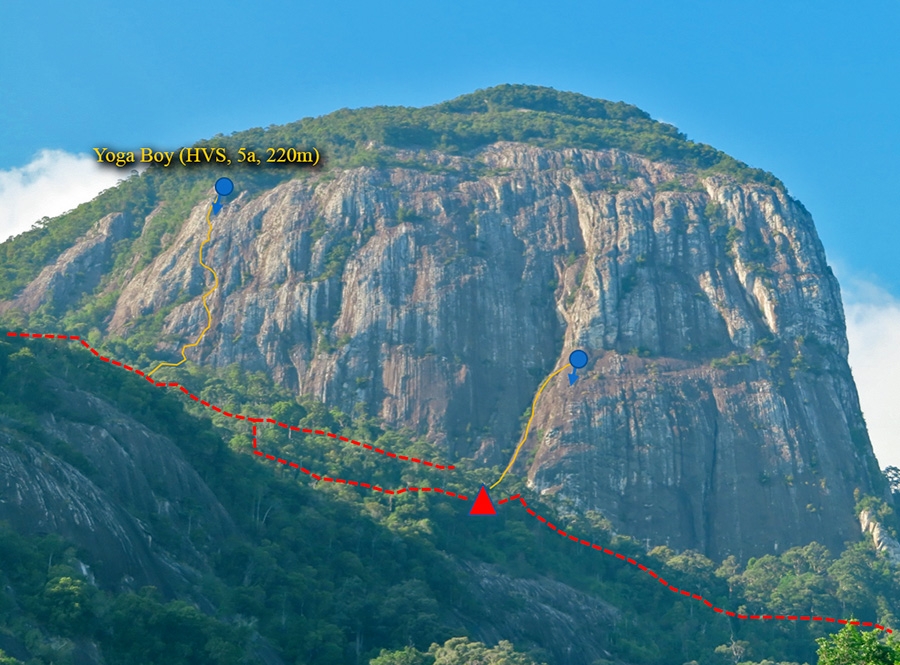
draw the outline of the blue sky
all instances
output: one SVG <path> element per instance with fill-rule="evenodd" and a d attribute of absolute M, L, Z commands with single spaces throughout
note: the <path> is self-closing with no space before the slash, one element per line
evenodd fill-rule
<path fill-rule="evenodd" d="M 96 145 L 127 149 L 148 145 L 168 149 L 219 133 L 286 122 L 340 108 L 384 104 L 426 105 L 498 83 L 532 83 L 630 103 L 749 164 L 773 171 L 812 212 L 828 253 L 849 295 L 900 317 L 900 272 L 894 267 L 900 236 L 900 214 L 893 198 L 900 180 L 900 38 L 900 2 L 861 3 L 768 1 L 744 2 L 576 2 L 486 1 L 361 3 L 344 1 L 182 2 L 128 3 L 92 0 L 68 4 L 52 1 L 43 3 L 4 2 L 0 36 L 0 204 L 4 174 L 37 205 L 53 196 L 29 194 L 26 185 L 39 160 L 88 153 Z M 900 337 L 866 343 L 884 353 L 900 345 Z M 877 321 L 864 321 L 876 332 L 896 321 L 890 317 Z M 27 217 L 37 208 L 19 204 L 17 215 Z M 896 463 L 900 463 L 900 436 L 896 437 Z"/>

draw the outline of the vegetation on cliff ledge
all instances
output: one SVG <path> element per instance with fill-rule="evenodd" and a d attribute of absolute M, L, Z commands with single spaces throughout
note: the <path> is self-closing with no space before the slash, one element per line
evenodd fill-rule
<path fill-rule="evenodd" d="M 782 183 L 770 173 L 749 167 L 713 147 L 691 141 L 673 126 L 652 119 L 646 112 L 624 102 L 611 102 L 537 86 L 500 85 L 425 108 L 386 106 L 338 111 L 316 118 L 307 118 L 290 124 L 247 130 L 198 142 L 196 146 L 222 146 L 235 155 L 240 146 L 260 150 L 270 146 L 317 147 L 324 156 L 326 168 L 390 165 L 386 152 L 372 152 L 372 144 L 389 148 L 433 149 L 462 155 L 499 141 L 512 141 L 553 148 L 617 149 L 654 159 L 679 163 L 692 170 L 723 174 L 742 182 L 753 181 L 784 189 Z M 180 226 L 188 210 L 202 198 L 218 166 L 196 166 L 189 169 L 152 168 L 140 177 L 133 177 L 61 217 L 37 221 L 32 229 L 0 245 L 0 300 L 7 299 L 22 289 L 47 263 L 69 247 L 104 215 L 120 211 L 139 219 L 158 207 L 151 234 L 141 238 L 143 260 L 148 260 L 163 236 Z M 241 171 L 242 187 L 252 193 L 299 175 L 295 168 L 245 169 Z"/>

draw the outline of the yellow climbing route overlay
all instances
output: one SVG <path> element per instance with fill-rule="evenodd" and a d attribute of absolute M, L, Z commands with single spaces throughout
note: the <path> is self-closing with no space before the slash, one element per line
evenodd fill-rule
<path fill-rule="evenodd" d="M 207 324 L 194 342 L 184 345 L 181 350 L 181 360 L 175 363 L 161 362 L 146 375 L 151 376 L 158 370 L 164 367 L 178 367 L 187 361 L 185 353 L 187 349 L 198 346 L 212 325 L 212 316 L 207 301 L 208 297 L 215 292 L 219 284 L 218 276 L 215 270 L 203 261 L 203 248 L 210 242 L 213 229 L 212 216 L 218 212 L 221 207 L 220 198 L 229 195 L 233 190 L 233 182 L 227 178 L 219 178 L 215 185 L 217 195 L 215 199 L 209 206 L 206 216 L 206 220 L 208 228 L 206 239 L 200 243 L 199 254 L 199 264 L 213 275 L 214 281 L 212 288 L 202 295 L 202 304 L 207 316 Z"/>

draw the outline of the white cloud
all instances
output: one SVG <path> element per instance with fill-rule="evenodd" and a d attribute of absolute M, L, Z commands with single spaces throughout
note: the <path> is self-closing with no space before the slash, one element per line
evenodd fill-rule
<path fill-rule="evenodd" d="M 860 396 L 861 405 L 875 452 L 881 466 L 900 465 L 900 381 L 900 301 L 887 291 L 870 281 L 853 277 L 841 280 L 850 349 L 849 360 Z"/>
<path fill-rule="evenodd" d="M 100 164 L 87 155 L 77 155 L 57 150 L 42 150 L 28 165 L 8 170 L 0 170 L 0 242 L 31 228 L 32 224 L 45 216 L 54 217 L 94 198 L 97 194 L 129 176 L 131 168 L 122 169 Z"/>

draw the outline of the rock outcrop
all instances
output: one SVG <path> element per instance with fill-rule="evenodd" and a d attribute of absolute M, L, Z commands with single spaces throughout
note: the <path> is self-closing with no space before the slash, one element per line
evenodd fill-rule
<path fill-rule="evenodd" d="M 233 533 L 235 528 L 229 515 L 173 441 L 153 432 L 93 395 L 68 388 L 60 381 L 51 386 L 35 386 L 49 395 L 56 408 L 43 414 L 37 428 L 30 431 L 5 418 L 0 419 L 0 517 L 22 534 L 57 534 L 89 552 L 96 564 L 90 573 L 106 588 L 135 589 L 151 584 L 167 595 L 196 580 L 207 567 L 204 554 L 198 552 L 190 534 L 202 533 L 206 542 L 215 542 Z"/>
<path fill-rule="evenodd" d="M 63 252 L 53 264 L 49 265 L 12 301 L 0 302 L 0 314 L 14 307 L 27 313 L 33 313 L 43 306 L 48 306 L 53 313 L 61 313 L 80 299 L 83 295 L 92 293 L 100 284 L 103 277 L 111 266 L 116 243 L 127 237 L 131 230 L 133 221 L 127 214 L 113 213 L 102 218 L 81 238 L 70 248 Z"/>
<path fill-rule="evenodd" d="M 473 638 L 491 645 L 502 639 L 512 640 L 521 650 L 546 645 L 555 662 L 576 665 L 590 665 L 597 662 L 611 662 L 610 645 L 610 634 L 621 619 L 621 612 L 612 605 L 556 580 L 541 576 L 531 579 L 513 577 L 504 573 L 496 566 L 485 564 L 468 564 L 459 566 L 459 577 L 465 584 L 468 591 L 478 601 L 472 616 L 461 617 Z"/>
<path fill-rule="evenodd" d="M 530 486 L 576 510 L 599 510 L 619 529 L 654 544 L 696 549 L 716 559 L 732 553 L 744 559 L 818 539 L 837 551 L 856 531 L 853 490 L 880 494 L 879 477 L 847 361 L 847 344 L 839 290 L 808 212 L 779 188 L 710 174 L 616 150 L 548 149 L 517 143 L 496 143 L 466 156 L 398 150 L 396 159 L 413 166 L 337 168 L 326 178 L 293 179 L 255 196 L 236 195 L 217 216 L 205 258 L 219 274 L 220 286 L 210 299 L 214 322 L 191 361 L 221 368 L 235 362 L 346 411 L 362 408 L 394 427 L 407 427 L 473 464 L 505 465 L 521 434 L 521 419 L 542 380 L 579 347 L 592 359 L 572 388 L 562 375 L 540 397 L 531 438 L 513 473 L 526 475 Z M 198 299 L 211 283 L 196 254 L 206 230 L 206 203 L 197 206 L 167 247 L 144 270 L 125 278 L 105 332 L 127 338 L 132 324 L 146 316 L 165 314 L 159 353 L 171 357 L 207 323 Z"/>
<path fill-rule="evenodd" d="M 876 520 L 874 515 L 868 510 L 862 510 L 859 516 L 860 525 L 863 533 L 869 535 L 872 539 L 873 545 L 878 551 L 883 552 L 889 561 L 896 565 L 900 565 L 900 544 L 881 523 Z"/>

